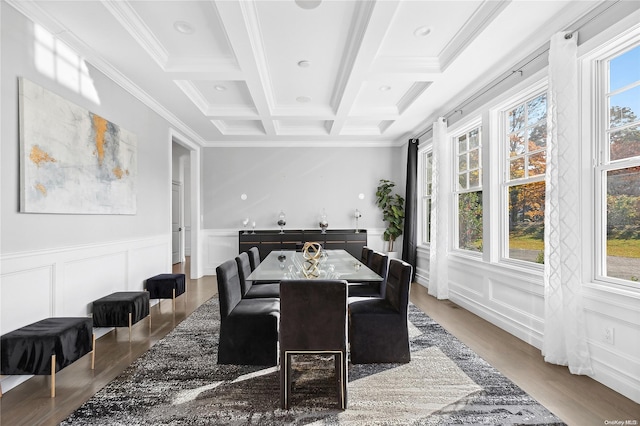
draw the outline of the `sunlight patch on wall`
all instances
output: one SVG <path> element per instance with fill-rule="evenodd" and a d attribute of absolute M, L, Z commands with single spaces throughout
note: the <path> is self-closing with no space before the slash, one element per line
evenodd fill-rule
<path fill-rule="evenodd" d="M 67 45 L 58 39 L 40 25 L 34 23 L 34 63 L 36 68 L 39 72 L 71 90 L 81 95 L 87 99 L 99 105 L 100 100 L 87 66 L 85 61 Z"/>

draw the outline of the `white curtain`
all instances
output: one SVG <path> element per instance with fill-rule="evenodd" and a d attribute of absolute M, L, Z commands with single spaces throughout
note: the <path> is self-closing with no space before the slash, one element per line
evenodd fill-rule
<path fill-rule="evenodd" d="M 568 365 L 572 374 L 592 374 L 589 351 L 587 346 L 581 288 L 580 204 L 580 158 L 581 144 L 579 130 L 578 70 L 576 34 L 559 33 L 552 36 L 549 55 L 548 127 L 545 216 L 545 254 L 544 259 L 545 321 L 543 347 L 542 353 L 548 363 Z"/>
<path fill-rule="evenodd" d="M 448 281 L 447 251 L 449 244 L 449 200 L 451 176 L 451 144 L 446 137 L 447 125 L 444 117 L 440 117 L 433 125 L 432 174 L 432 186 L 430 234 L 430 263 L 428 293 L 439 299 L 448 299 L 449 288 Z"/>

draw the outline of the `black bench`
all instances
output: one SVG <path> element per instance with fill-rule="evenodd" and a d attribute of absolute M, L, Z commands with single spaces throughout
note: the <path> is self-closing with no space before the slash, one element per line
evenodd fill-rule
<path fill-rule="evenodd" d="M 173 309 L 175 312 L 175 298 L 186 292 L 185 274 L 160 274 L 146 279 L 146 289 L 149 293 L 150 299 L 173 299 Z"/>
<path fill-rule="evenodd" d="M 149 316 L 149 328 L 151 328 L 151 318 L 149 308 L 149 292 L 143 291 L 139 292 L 131 291 L 129 292 L 116 292 L 94 301 L 93 304 L 93 323 L 94 327 L 129 327 L 129 341 L 131 341 L 131 335 L 132 325 Z"/>
<path fill-rule="evenodd" d="M 92 319 L 84 317 L 55 317 L 45 319 L 12 331 L 0 337 L 0 375 L 51 375 L 51 398 L 55 397 L 55 373 L 91 352 L 91 369 L 94 369 L 95 361 L 95 336 L 93 332 Z"/>

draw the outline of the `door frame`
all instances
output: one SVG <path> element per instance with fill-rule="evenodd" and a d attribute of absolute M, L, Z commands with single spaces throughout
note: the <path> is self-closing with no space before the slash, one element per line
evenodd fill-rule
<path fill-rule="evenodd" d="M 173 180 L 172 183 L 172 212 L 171 216 L 172 236 L 172 264 L 181 263 L 185 262 L 185 244 L 184 221 L 184 187 L 182 182 Z M 178 247 L 177 254 L 177 260 L 173 256 L 174 230 L 173 231 L 174 222 L 173 211 L 174 207 L 173 191 L 177 188 L 177 211 L 178 215 L 177 222 L 178 231 L 177 238 L 177 243 Z"/>
<path fill-rule="evenodd" d="M 173 128 L 170 128 L 168 141 L 170 154 L 169 163 L 169 168 L 173 159 L 173 152 L 172 145 L 174 142 L 185 148 L 189 151 L 190 177 L 189 181 L 190 219 L 190 277 L 194 279 L 201 278 L 203 275 L 202 251 L 200 247 L 201 219 L 200 211 L 201 199 L 201 146 L 197 144 Z M 171 209 L 171 184 L 173 179 L 170 175 L 168 184 L 167 182 L 169 200 L 167 208 Z M 171 259 L 171 253 L 169 253 L 169 259 Z M 170 229 L 171 225 L 169 222 L 168 226 Z"/>

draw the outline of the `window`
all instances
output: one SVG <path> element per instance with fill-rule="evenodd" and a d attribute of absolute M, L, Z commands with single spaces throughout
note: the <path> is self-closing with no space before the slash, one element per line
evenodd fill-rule
<path fill-rule="evenodd" d="M 423 176 L 422 180 L 423 184 L 421 197 L 422 201 L 421 207 L 422 211 L 421 217 L 423 221 L 422 224 L 422 244 L 429 244 L 430 242 L 431 206 L 432 190 L 432 150 L 427 150 L 422 155 L 422 168 Z"/>
<path fill-rule="evenodd" d="M 503 112 L 504 134 L 506 156 L 504 181 L 506 199 L 505 203 L 507 235 L 504 253 L 506 257 L 524 261 L 542 263 L 544 258 L 544 220 L 547 131 L 546 119 L 547 115 L 547 99 L 545 90 L 513 105 Z"/>
<path fill-rule="evenodd" d="M 457 184 L 454 190 L 457 208 L 457 248 L 477 252 L 482 252 L 483 229 L 482 191 L 481 150 L 480 127 L 478 126 L 456 137 L 455 138 L 456 154 Z"/>
<path fill-rule="evenodd" d="M 605 277 L 634 281 L 640 280 L 640 88 L 640 45 L 636 44 L 633 48 L 601 62 L 601 71 L 604 82 L 601 97 L 601 113 L 602 131 L 600 135 L 600 158 L 596 172 L 600 182 L 597 195 L 603 214 L 600 232 L 603 249 L 600 261 L 602 272 Z"/>

